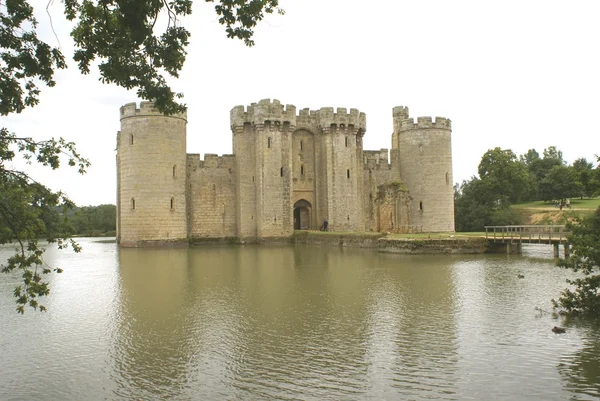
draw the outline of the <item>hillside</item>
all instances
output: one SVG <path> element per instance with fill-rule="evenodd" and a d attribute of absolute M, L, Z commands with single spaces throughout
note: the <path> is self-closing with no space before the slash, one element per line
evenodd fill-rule
<path fill-rule="evenodd" d="M 571 200 L 571 207 L 560 210 L 551 203 L 547 203 L 542 201 L 531 202 L 513 205 L 512 208 L 520 212 L 522 219 L 522 224 L 531 225 L 554 224 L 562 225 L 573 220 L 577 217 L 590 213 L 600 206 L 600 198 L 593 198 L 589 199 L 575 199 Z"/>

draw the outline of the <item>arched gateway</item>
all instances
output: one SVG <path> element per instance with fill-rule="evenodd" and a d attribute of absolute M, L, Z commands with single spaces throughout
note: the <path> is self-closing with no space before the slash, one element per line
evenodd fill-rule
<path fill-rule="evenodd" d="M 311 225 L 310 219 L 312 206 L 307 200 L 301 199 L 294 204 L 294 230 L 308 230 Z"/>

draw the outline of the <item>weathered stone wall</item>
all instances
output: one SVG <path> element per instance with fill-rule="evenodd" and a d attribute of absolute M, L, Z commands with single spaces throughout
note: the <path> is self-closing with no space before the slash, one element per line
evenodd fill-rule
<path fill-rule="evenodd" d="M 377 189 L 377 197 L 375 201 L 376 209 L 376 231 L 380 232 L 399 233 L 408 233 L 413 231 L 410 218 L 410 197 L 407 192 L 405 185 L 397 181 L 393 181 L 386 184 L 379 185 Z"/>
<path fill-rule="evenodd" d="M 316 200 L 314 196 L 317 179 L 317 170 L 315 160 L 315 134 L 305 129 L 297 129 L 292 136 L 292 186 L 293 190 L 292 197 L 292 207 L 299 201 L 306 200 L 311 206 L 311 216 L 307 215 L 301 220 L 309 222 L 307 229 L 317 229 L 320 224 L 316 214 L 317 209 Z"/>
<path fill-rule="evenodd" d="M 333 108 L 322 108 L 319 112 L 319 122 L 323 135 L 326 169 L 328 221 L 332 230 L 339 231 L 360 231 L 364 229 L 363 182 L 362 136 L 366 130 L 365 114 L 351 108 L 349 114 L 345 108 L 338 108 L 334 114 Z"/>
<path fill-rule="evenodd" d="M 407 254 L 481 254 L 486 252 L 488 245 L 486 238 L 450 239 L 429 239 L 391 238 L 385 237 L 378 240 L 378 247 L 380 252 L 398 253 Z"/>
<path fill-rule="evenodd" d="M 236 156 L 235 181 L 236 219 L 237 236 L 241 238 L 253 238 L 257 237 L 257 227 L 256 220 L 257 216 L 256 189 L 257 172 L 256 167 L 256 140 L 251 124 L 242 122 L 242 125 L 232 125 L 233 137 L 233 151 Z M 236 109 L 232 109 L 232 122 L 233 120 L 233 114 Z"/>
<path fill-rule="evenodd" d="M 418 117 L 416 125 L 412 118 L 401 121 L 394 135 L 396 139 L 392 142 L 398 145 L 399 172 L 402 180 L 406 185 L 412 198 L 411 211 L 411 223 L 422 227 L 422 232 L 449 232 L 454 231 L 454 197 L 452 171 L 451 132 L 451 124 L 449 119 L 439 117 L 433 122 L 431 117 Z"/>
<path fill-rule="evenodd" d="M 364 233 L 360 234 L 346 233 L 327 233 L 306 231 L 302 232 L 296 231 L 291 239 L 294 244 L 302 244 L 332 246 L 363 248 L 370 248 L 375 249 L 380 252 L 390 253 L 413 254 L 480 254 L 485 253 L 488 248 L 488 241 L 484 238 L 466 238 L 462 239 L 448 238 L 425 238 L 421 239 L 407 238 L 395 238 L 393 235 L 389 236 L 383 233 Z"/>
<path fill-rule="evenodd" d="M 231 123 L 234 134 L 234 153 L 241 156 L 236 159 L 239 176 L 236 194 L 243 205 L 239 207 L 240 237 L 276 237 L 289 236 L 293 232 L 292 219 L 291 191 L 292 159 L 292 140 L 291 136 L 295 126 L 295 107 L 290 105 L 285 108 L 278 100 L 264 99 L 245 108 L 241 106 L 235 107 L 231 113 Z M 248 180 L 252 171 L 252 181 Z M 254 205 L 254 212 L 250 211 Z M 252 216 L 248 222 L 248 215 Z"/>
<path fill-rule="evenodd" d="M 213 238 L 236 237 L 237 233 L 236 220 L 235 171 L 235 157 L 231 155 L 218 156 L 213 154 L 205 154 L 205 159 L 201 160 L 199 154 L 187 154 L 187 181 L 188 211 L 189 219 L 188 223 L 189 231 L 189 237 L 194 240 Z"/>
<path fill-rule="evenodd" d="M 187 237 L 185 175 L 186 163 L 186 115 L 163 116 L 148 102 L 141 102 L 139 109 L 135 103 L 124 105 L 120 110 L 121 130 L 118 136 L 117 153 L 117 175 L 119 191 L 117 225 L 119 229 L 118 240 L 122 246 L 138 246 L 147 243 L 155 243 L 177 241 L 185 241 Z"/>
<path fill-rule="evenodd" d="M 295 106 L 265 99 L 246 107 L 238 105 L 231 110 L 231 127 L 233 135 L 233 155 L 218 156 L 207 154 L 203 160 L 196 154 L 185 155 L 186 116 L 180 115 L 167 117 L 160 114 L 148 103 L 142 103 L 139 109 L 132 103 L 121 108 L 121 131 L 118 135 L 117 170 L 117 233 L 122 245 L 131 246 L 189 239 L 202 241 L 223 238 L 254 242 L 277 240 L 291 236 L 294 228 L 294 206 L 298 201 L 297 217 L 303 228 L 318 229 L 326 218 L 332 231 L 382 231 L 397 232 L 416 231 L 414 225 L 425 231 L 454 231 L 450 121 L 445 119 L 419 118 L 416 125 L 408 116 L 408 107 L 396 107 L 393 111 L 392 149 L 389 155 L 387 150 L 363 151 L 362 139 L 366 129 L 366 116 L 355 109 L 325 107 L 318 110 L 301 109 L 297 115 Z M 403 182 L 409 193 L 397 190 Z"/>
<path fill-rule="evenodd" d="M 378 231 L 378 224 L 376 199 L 378 195 L 378 187 L 384 184 L 400 180 L 398 173 L 392 169 L 391 165 L 388 161 L 388 153 L 387 149 L 382 149 L 378 151 L 363 151 L 364 162 L 363 167 L 363 189 L 362 194 L 364 207 L 365 231 Z"/>
<path fill-rule="evenodd" d="M 315 167 L 314 184 L 314 191 L 312 199 L 305 198 L 312 204 L 311 228 L 318 229 L 324 220 L 328 219 L 327 180 L 325 153 L 325 145 L 323 135 L 318 118 L 321 110 L 311 110 L 307 108 L 299 110 L 296 120 L 296 131 L 302 136 L 302 132 L 309 132 L 313 134 L 314 148 L 314 163 Z M 309 195 L 302 192 L 303 185 L 297 187 L 293 182 L 294 198 L 294 203 L 300 199 L 300 195 Z"/>

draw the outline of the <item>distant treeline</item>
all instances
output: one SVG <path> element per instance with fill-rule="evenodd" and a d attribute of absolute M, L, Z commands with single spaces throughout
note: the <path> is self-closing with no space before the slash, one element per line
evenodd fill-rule
<path fill-rule="evenodd" d="M 534 201 L 553 202 L 561 207 L 567 204 L 568 198 L 588 198 L 600 196 L 600 158 L 590 162 L 584 158 L 579 158 L 570 165 L 563 159 L 562 151 L 551 145 L 540 154 L 534 149 L 530 149 L 526 154 L 518 156 L 511 150 L 498 148 L 490 149 L 483 155 L 478 168 L 478 175 L 455 186 L 455 219 L 457 231 L 482 231 L 486 225 L 503 225 L 520 224 L 521 216 L 510 205 Z"/>
<path fill-rule="evenodd" d="M 75 207 L 63 213 L 64 219 L 62 219 L 60 231 L 68 235 L 89 236 L 112 236 L 116 235 L 116 206 L 111 204 L 105 204 L 97 206 Z"/>

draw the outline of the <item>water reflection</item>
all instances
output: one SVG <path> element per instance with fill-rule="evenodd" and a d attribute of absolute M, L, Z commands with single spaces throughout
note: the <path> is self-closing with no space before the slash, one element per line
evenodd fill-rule
<path fill-rule="evenodd" d="M 558 364 L 558 370 L 565 382 L 565 386 L 570 392 L 574 393 L 574 397 L 579 400 L 597 400 L 600 396 L 600 323 L 577 319 L 571 321 L 566 321 L 568 335 L 580 335 L 582 340 L 582 346 L 574 352 L 563 356 Z"/>
<path fill-rule="evenodd" d="M 370 367 L 369 378 L 372 384 L 368 395 L 375 399 L 393 399 L 399 397 L 405 399 L 425 398 L 440 399 L 455 399 L 455 365 L 459 359 L 456 334 L 454 285 L 450 269 L 446 269 L 448 259 L 430 256 L 425 259 L 418 257 L 386 255 L 379 254 L 377 264 L 368 271 L 370 278 L 368 287 L 373 301 L 370 306 Z"/>
<path fill-rule="evenodd" d="M 119 321 L 113 351 L 115 366 L 113 379 L 119 386 L 116 392 L 117 396 L 143 398 L 176 398 L 182 394 L 187 375 L 186 366 L 190 358 L 190 348 L 188 344 L 189 332 L 191 328 L 189 316 L 188 255 L 187 250 L 119 249 L 119 279 L 121 292 L 119 296 Z"/>
<path fill-rule="evenodd" d="M 8 291 L 0 292 L 1 319 L 0 332 L 0 399 L 173 399 L 184 400 L 207 399 L 337 399 L 352 400 L 443 399 L 530 400 L 592 399 L 600 397 L 600 327 L 581 321 L 564 322 L 537 312 L 534 308 L 550 309 L 549 300 L 560 292 L 571 272 L 554 267 L 552 258 L 534 248 L 532 256 L 404 256 L 361 250 L 300 246 L 203 247 L 188 249 L 117 249 L 114 244 L 84 243 L 85 255 L 48 251 L 48 263 L 64 266 L 65 274 L 53 278 L 48 314 L 13 315 L 14 301 Z M 17 283 L 18 275 L 0 275 L 0 289 Z M 549 330 L 555 325 L 568 325 L 567 334 L 557 336 Z M 33 359 L 30 343 L 37 346 Z"/>
<path fill-rule="evenodd" d="M 200 385 L 207 394 L 237 398 L 259 397 L 284 399 L 311 398 L 391 398 L 395 395 L 429 392 L 440 396 L 453 394 L 453 365 L 457 360 L 452 277 L 449 269 L 442 269 L 443 260 L 432 258 L 424 265 L 406 257 L 348 250 L 315 252 L 307 247 L 240 247 L 236 248 L 198 248 L 187 250 L 168 250 L 126 249 L 120 251 L 120 323 L 114 349 L 119 396 L 192 398 Z"/>

